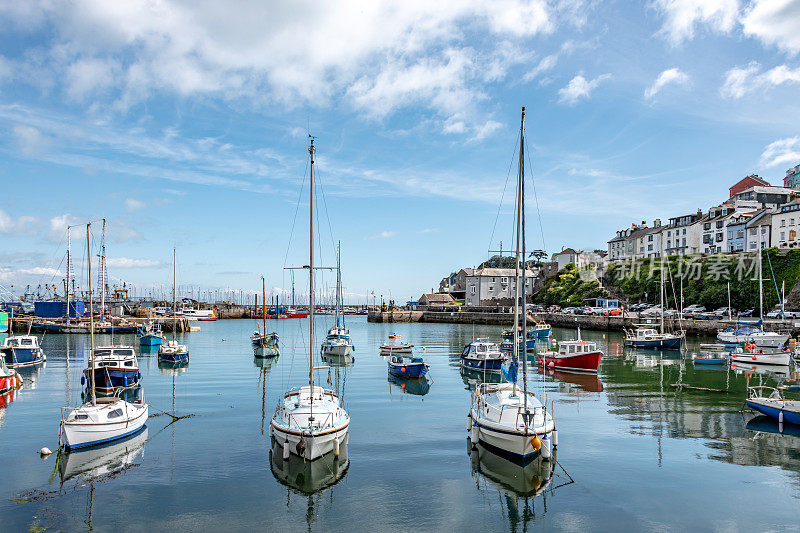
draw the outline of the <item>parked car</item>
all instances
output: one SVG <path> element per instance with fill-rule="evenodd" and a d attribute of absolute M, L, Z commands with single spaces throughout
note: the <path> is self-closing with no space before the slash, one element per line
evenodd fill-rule
<path fill-rule="evenodd" d="M 560 306 L 556 305 L 551 305 L 547 310 L 548 312 L 553 313 L 557 313 L 561 311 L 562 309 Z"/>
<path fill-rule="evenodd" d="M 698 304 L 694 304 L 684 308 L 683 313 L 684 318 L 698 318 L 695 316 L 706 311 L 706 308 L 703 306 Z"/>
<path fill-rule="evenodd" d="M 679 314 L 678 310 L 674 309 L 667 309 L 664 313 L 664 317 L 666 318 L 677 317 Z"/>
<path fill-rule="evenodd" d="M 644 317 L 656 317 L 661 316 L 662 309 L 660 305 L 655 305 L 639 313 L 639 316 Z"/>
<path fill-rule="evenodd" d="M 728 317 L 729 315 L 734 316 L 736 313 L 734 309 L 730 308 L 730 313 L 728 307 L 722 307 L 712 311 L 699 313 L 694 316 L 694 318 L 704 320 L 720 320 Z"/>
<path fill-rule="evenodd" d="M 604 316 L 617 316 L 622 315 L 622 309 L 614 307 L 611 308 L 603 309 L 602 314 Z"/>
<path fill-rule="evenodd" d="M 742 317 L 753 317 L 756 311 L 753 308 L 745 310 L 739 312 L 737 316 Z"/>
<path fill-rule="evenodd" d="M 772 319 L 782 319 L 787 318 L 784 313 L 779 308 L 778 310 L 774 310 L 767 313 L 766 312 L 765 318 Z"/>
<path fill-rule="evenodd" d="M 578 313 L 579 308 L 577 307 L 568 307 L 570 308 L 566 308 L 563 310 L 563 314 L 565 314 L 574 315 Z"/>

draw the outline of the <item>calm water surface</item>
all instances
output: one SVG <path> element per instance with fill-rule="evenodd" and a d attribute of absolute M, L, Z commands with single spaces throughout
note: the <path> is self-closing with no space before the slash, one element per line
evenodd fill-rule
<path fill-rule="evenodd" d="M 554 404 L 559 437 L 558 466 L 535 463 L 523 469 L 485 451 L 469 453 L 465 421 L 476 377 L 462 375 L 457 363 L 462 346 L 474 335 L 499 339 L 499 328 L 435 324 L 367 324 L 363 316 L 348 320 L 356 348 L 353 366 L 331 371 L 331 383 L 340 382 L 352 419 L 347 455 L 313 462 L 272 460 L 267 427 L 283 390 L 303 383 L 308 368 L 306 320 L 272 321 L 281 338 L 282 355 L 276 363 L 265 364 L 253 359 L 249 338 L 256 324 L 246 319 L 201 323 L 202 332 L 184 335 L 192 356 L 187 369 L 160 368 L 155 356 L 140 357 L 143 391 L 152 408 L 146 431 L 127 441 L 89 453 L 65 455 L 56 469 L 56 455 L 41 461 L 37 452 L 44 445 L 56 450 L 60 408 L 81 402 L 80 374 L 87 362 L 88 336 L 46 336 L 42 342 L 48 358 L 45 368 L 24 372 L 25 387 L 0 413 L 0 531 L 23 531 L 32 526 L 63 530 L 289 530 L 488 530 L 493 531 L 617 529 L 672 530 L 800 530 L 800 433 L 777 435 L 777 425 L 741 412 L 748 379 L 774 384 L 774 376 L 719 368 L 696 369 L 678 352 L 625 351 L 619 334 L 583 331 L 583 336 L 598 341 L 606 353 L 597 376 L 531 372 L 531 387 Z M 378 347 L 393 330 L 425 352 L 433 380 L 429 386 L 389 381 Z M 671 385 L 679 382 L 728 392 L 680 391 Z M 155 409 L 195 416 L 173 422 Z M 556 339 L 574 338 L 575 330 L 555 330 Z M 121 341 L 139 346 L 134 336 L 122 336 Z M 320 335 L 331 320 L 319 322 Z"/>

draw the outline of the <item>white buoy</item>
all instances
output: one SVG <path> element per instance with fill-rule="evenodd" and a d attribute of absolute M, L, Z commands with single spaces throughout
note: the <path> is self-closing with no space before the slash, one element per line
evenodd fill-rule
<path fill-rule="evenodd" d="M 558 433 L 556 429 L 553 429 L 552 434 L 552 442 L 554 450 L 558 445 Z"/>
<path fill-rule="evenodd" d="M 545 434 L 541 440 L 541 446 L 540 451 L 541 449 L 542 458 L 549 461 L 551 454 L 551 448 L 550 450 L 551 440 Z"/>
<path fill-rule="evenodd" d="M 283 460 L 288 460 L 289 458 L 290 453 L 289 444 L 288 438 L 284 441 L 283 446 L 283 451 L 282 456 L 283 454 Z"/>
<path fill-rule="evenodd" d="M 339 456 L 340 452 L 340 443 L 338 437 L 334 439 L 334 454 L 337 458 Z"/>
<path fill-rule="evenodd" d="M 272 437 L 273 435 L 273 429 L 271 424 L 270 424 L 268 429 L 268 433 L 269 437 Z"/>
<path fill-rule="evenodd" d="M 478 440 L 479 440 L 478 425 L 474 422 L 471 427 L 470 436 L 471 443 L 473 447 L 473 448 L 477 448 Z"/>
<path fill-rule="evenodd" d="M 779 412 L 778 421 L 781 425 L 784 421 L 784 414 L 782 410 L 780 411 Z"/>
<path fill-rule="evenodd" d="M 471 415 L 468 415 L 467 418 L 468 423 L 467 426 L 467 431 L 471 433 L 472 423 Z"/>
<path fill-rule="evenodd" d="M 53 453 L 49 448 L 45 447 L 43 447 L 39 452 L 40 454 L 43 458 L 48 456 Z"/>

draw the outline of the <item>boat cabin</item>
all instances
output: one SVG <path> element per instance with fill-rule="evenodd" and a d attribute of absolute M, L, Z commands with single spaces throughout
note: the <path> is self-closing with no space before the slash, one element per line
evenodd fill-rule
<path fill-rule="evenodd" d="M 485 339 L 479 339 L 466 345 L 462 353 L 462 357 L 467 357 L 476 359 L 497 358 L 502 358 L 504 357 L 497 344 L 490 342 Z"/>
<path fill-rule="evenodd" d="M 597 352 L 597 344 L 594 342 L 582 340 L 578 340 L 574 341 L 563 341 L 559 343 L 559 354 L 563 356 L 570 356 Z"/>
<path fill-rule="evenodd" d="M 38 348 L 38 337 L 34 336 L 15 336 L 9 337 L 5 339 L 3 344 L 3 348 Z"/>

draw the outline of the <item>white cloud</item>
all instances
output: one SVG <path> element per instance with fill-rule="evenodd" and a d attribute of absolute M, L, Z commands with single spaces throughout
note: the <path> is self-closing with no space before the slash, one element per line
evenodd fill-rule
<path fill-rule="evenodd" d="M 425 229 L 418 230 L 417 233 L 420 234 L 425 234 L 437 232 L 440 230 L 437 228 L 423 228 Z"/>
<path fill-rule="evenodd" d="M 130 268 L 160 268 L 166 265 L 160 261 L 151 259 L 136 259 L 124 257 L 108 257 L 106 261 L 108 268 L 115 268 L 119 269 Z"/>
<path fill-rule="evenodd" d="M 0 83 L 1 83 L 11 78 L 13 70 L 11 64 L 4 56 L 0 55 Z"/>
<path fill-rule="evenodd" d="M 745 67 L 734 67 L 725 74 L 725 80 L 720 90 L 721 96 L 729 98 L 740 98 L 749 93 L 761 90 L 766 90 L 783 84 L 800 82 L 800 67 L 792 69 L 783 64 L 761 73 L 761 66 L 755 61 L 750 63 Z"/>
<path fill-rule="evenodd" d="M 133 198 L 129 198 L 125 200 L 126 210 L 130 212 L 136 211 L 145 208 L 146 204 L 144 202 L 137 200 Z"/>
<path fill-rule="evenodd" d="M 683 85 L 689 81 L 689 76 L 677 68 L 672 68 L 661 72 L 651 87 L 645 90 L 644 94 L 645 98 L 649 99 L 655 96 L 665 85 L 672 84 Z"/>
<path fill-rule="evenodd" d="M 800 4 L 796 0 L 753 0 L 745 11 L 740 20 L 744 34 L 761 40 L 764 45 L 777 47 L 793 55 L 800 51 Z"/>
<path fill-rule="evenodd" d="M 770 167 L 782 164 L 794 165 L 800 161 L 800 137 L 796 136 L 795 137 L 780 139 L 769 144 L 765 149 L 761 156 L 761 164 Z"/>
<path fill-rule="evenodd" d="M 476 127 L 475 134 L 470 140 L 475 141 L 481 140 L 489 136 L 496 131 L 502 128 L 503 124 L 496 121 L 490 120 L 481 125 Z"/>
<path fill-rule="evenodd" d="M 48 231 L 45 235 L 45 238 L 50 241 L 58 243 L 65 239 L 67 234 L 67 226 L 77 226 L 79 222 L 77 218 L 69 214 L 63 214 L 50 218 Z M 72 234 L 72 238 L 76 239 L 76 233 L 73 228 Z"/>
<path fill-rule="evenodd" d="M 591 95 L 592 91 L 603 81 L 610 78 L 610 74 L 605 74 L 588 81 L 583 75 L 576 75 L 566 86 L 559 90 L 559 102 L 572 105 L 583 99 L 588 99 Z"/>
<path fill-rule="evenodd" d="M 679 44 L 685 40 L 690 40 L 694 38 L 697 26 L 704 25 L 714 31 L 721 33 L 728 33 L 733 29 L 739 9 L 739 0 L 655 0 L 652 5 L 661 12 L 665 19 L 659 33 L 663 35 L 674 45 Z"/>
<path fill-rule="evenodd" d="M 80 100 L 97 93 L 105 91 L 112 87 L 115 79 L 119 76 L 120 66 L 117 61 L 103 58 L 79 58 L 66 68 L 65 85 L 65 91 L 70 98 Z"/>
<path fill-rule="evenodd" d="M 393 237 L 397 235 L 399 233 L 396 231 L 387 231 L 385 230 L 378 234 L 366 237 L 365 236 L 365 240 L 369 240 L 384 239 Z"/>
<path fill-rule="evenodd" d="M 31 216 L 21 216 L 16 219 L 14 219 L 4 211 L 0 209 L 0 234 L 31 234 L 35 232 L 35 229 L 40 223 L 39 219 Z"/>
<path fill-rule="evenodd" d="M 33 157 L 41 155 L 51 145 L 51 139 L 46 136 L 37 128 L 27 125 L 14 125 L 13 132 L 19 149 L 25 156 Z"/>
<path fill-rule="evenodd" d="M 541 75 L 553 69 L 557 63 L 558 59 L 558 54 L 551 54 L 540 60 L 536 67 L 526 73 L 522 79 L 526 82 L 532 81 Z"/>

